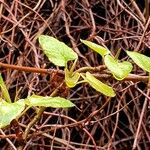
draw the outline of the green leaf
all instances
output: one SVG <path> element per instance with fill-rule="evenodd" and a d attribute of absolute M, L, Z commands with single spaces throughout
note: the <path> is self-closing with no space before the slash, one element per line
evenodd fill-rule
<path fill-rule="evenodd" d="M 115 92 L 114 92 L 113 88 L 103 83 L 99 80 L 94 77 L 91 73 L 87 72 L 86 71 L 86 76 L 85 78 L 82 74 L 82 76 L 86 82 L 88 82 L 90 85 L 91 86 L 96 90 L 99 92 L 100 92 L 105 95 L 110 97 L 114 97 L 115 96 Z"/>
<path fill-rule="evenodd" d="M 112 56 L 108 55 L 107 54 L 104 58 L 105 65 L 106 65 L 109 70 L 110 70 L 114 77 L 118 80 L 123 80 L 126 76 L 127 78 L 128 74 L 132 71 L 132 67 L 133 68 L 131 63 L 126 61 L 120 62 L 117 61 L 119 60 L 115 60 Z"/>
<path fill-rule="evenodd" d="M 0 74 L 0 85 L 2 93 L 2 94 L 4 98 L 7 102 L 11 102 L 10 96 L 6 86 L 3 80 L 1 73 Z"/>
<path fill-rule="evenodd" d="M 58 66 L 66 66 L 67 62 L 71 60 L 74 60 L 78 58 L 78 55 L 69 47 L 64 43 L 50 36 L 44 35 L 40 35 L 39 38 L 39 42 L 41 46 L 43 51 L 48 58 L 51 62 Z"/>
<path fill-rule="evenodd" d="M 33 95 L 31 96 L 26 99 L 25 100 L 26 105 L 28 105 L 32 107 L 33 106 L 41 106 L 46 107 L 61 108 L 66 108 L 75 106 L 72 102 L 64 98 L 58 97 L 48 97 L 50 96 L 45 97 L 36 95 Z"/>
<path fill-rule="evenodd" d="M 150 58 L 144 55 L 137 52 L 126 51 L 129 57 L 131 57 L 134 62 L 140 67 L 144 70 L 148 72 L 150 72 Z"/>
<path fill-rule="evenodd" d="M 10 124 L 11 121 L 21 114 L 22 110 L 23 111 L 25 107 L 24 101 L 22 100 L 20 100 L 14 103 L 9 103 L 3 100 L 1 100 L 0 103 L 0 128 L 2 128 Z"/>
<path fill-rule="evenodd" d="M 110 54 L 110 51 L 107 49 L 97 44 L 90 41 L 84 40 L 82 40 L 80 39 L 83 44 L 84 42 L 84 44 L 92 49 L 98 53 L 103 57 L 108 54 Z"/>
<path fill-rule="evenodd" d="M 74 87 L 77 83 L 80 77 L 80 73 L 76 72 L 71 73 L 66 67 L 65 70 L 65 81 L 66 85 L 70 88 Z"/>

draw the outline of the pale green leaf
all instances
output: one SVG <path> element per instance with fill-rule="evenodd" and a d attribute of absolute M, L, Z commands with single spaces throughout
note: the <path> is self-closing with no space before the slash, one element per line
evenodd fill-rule
<path fill-rule="evenodd" d="M 2 94 L 4 98 L 7 102 L 11 102 L 10 96 L 6 86 L 3 80 L 1 73 L 0 74 L 0 85 L 2 93 Z"/>
<path fill-rule="evenodd" d="M 118 80 L 122 80 L 128 76 L 128 74 L 132 71 L 132 67 L 133 68 L 131 63 L 126 61 L 120 62 L 117 61 L 119 60 L 115 60 L 112 56 L 108 55 L 107 54 L 104 58 L 104 60 L 106 67 L 110 70 L 114 77 Z"/>
<path fill-rule="evenodd" d="M 87 72 L 86 71 L 86 76 L 85 78 L 82 74 L 82 76 L 86 82 L 88 82 L 90 85 L 92 87 L 99 92 L 100 92 L 105 95 L 110 97 L 114 97 L 115 96 L 115 92 L 114 92 L 113 88 L 103 83 L 99 80 L 94 77 L 91 73 Z"/>
<path fill-rule="evenodd" d="M 126 51 L 129 57 L 131 57 L 134 62 L 140 67 L 144 70 L 148 72 L 150 72 L 150 57 L 148 57 L 144 55 L 137 52 Z"/>
<path fill-rule="evenodd" d="M 0 128 L 2 128 L 10 124 L 11 121 L 21 114 L 22 110 L 23 111 L 25 107 L 24 101 L 20 100 L 14 103 L 9 103 L 3 100 L 1 100 L 0 103 Z"/>
<path fill-rule="evenodd" d="M 45 107 L 60 108 L 66 108 L 75 106 L 71 101 L 64 98 L 58 97 L 48 97 L 50 96 L 45 97 L 36 95 L 31 95 L 33 96 L 30 96 L 27 98 L 25 100 L 26 105 L 28 105 L 32 107 L 33 106 L 41 106 Z"/>
<path fill-rule="evenodd" d="M 48 58 L 51 62 L 58 66 L 66 66 L 67 62 L 71 60 L 74 60 L 78 58 L 78 55 L 69 47 L 65 44 L 66 43 L 61 42 L 53 37 L 45 35 L 40 35 L 39 38 L 39 42 L 41 46 L 43 51 Z"/>
<path fill-rule="evenodd" d="M 70 88 L 74 87 L 77 83 L 80 77 L 80 73 L 76 72 L 71 73 L 66 67 L 65 70 L 65 81 L 66 85 Z"/>
<path fill-rule="evenodd" d="M 83 43 L 87 46 L 90 47 L 90 48 L 98 53 L 103 57 L 111 52 L 107 49 L 97 44 L 90 41 L 84 40 L 82 40 L 80 39 L 82 43 Z"/>

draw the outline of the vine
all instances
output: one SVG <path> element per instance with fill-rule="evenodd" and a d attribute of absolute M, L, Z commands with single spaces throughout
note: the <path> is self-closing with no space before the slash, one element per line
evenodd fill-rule
<path fill-rule="evenodd" d="M 0 62 L 0 66 L 9 69 L 15 69 L 20 71 L 24 71 L 40 73 L 52 74 L 52 72 L 56 72 L 59 74 L 64 75 L 64 80 L 62 83 L 64 82 L 68 88 L 73 88 L 78 84 L 82 84 L 87 83 L 93 88 L 104 95 L 110 97 L 114 97 L 116 94 L 114 88 L 103 82 L 99 79 L 103 78 L 109 79 L 108 78 L 112 77 L 116 80 L 121 81 L 121 80 L 144 81 L 149 81 L 149 76 L 139 76 L 131 73 L 133 66 L 131 62 L 127 61 L 120 61 L 117 56 L 113 56 L 109 50 L 95 43 L 85 40 L 81 40 L 81 42 L 102 56 L 104 64 L 100 66 L 92 67 L 88 67 L 86 66 L 75 70 L 78 59 L 78 56 L 72 49 L 62 42 L 50 36 L 44 35 L 39 35 L 39 41 L 40 45 L 44 53 L 48 58 L 50 62 L 51 62 L 57 66 L 64 67 L 64 70 L 46 69 L 19 66 L 1 63 Z M 0 128 L 6 127 L 10 124 L 12 120 L 17 119 L 23 115 L 26 112 L 27 108 L 36 107 L 40 107 L 35 118 L 28 126 L 24 134 L 23 138 L 26 139 L 30 130 L 34 123 L 38 121 L 46 107 L 61 108 L 67 108 L 76 106 L 70 100 L 57 96 L 57 89 L 49 96 L 43 97 L 45 96 L 33 95 L 26 97 L 28 98 L 17 100 L 19 101 L 12 102 L 8 91 L 1 75 L 0 76 L 0 85 L 2 93 L 2 96 L 0 100 L 0 112 L 1 116 L 0 121 Z M 137 52 L 132 51 L 126 51 L 127 55 L 132 59 L 134 63 L 144 70 L 150 73 L 150 58 L 144 55 Z M 68 63 L 69 61 L 73 61 L 73 63 Z M 103 75 L 104 70 L 106 76 Z M 97 72 L 97 74 L 93 73 Z"/>

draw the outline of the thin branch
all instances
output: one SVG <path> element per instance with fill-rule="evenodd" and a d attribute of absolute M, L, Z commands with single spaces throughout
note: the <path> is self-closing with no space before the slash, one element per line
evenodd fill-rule
<path fill-rule="evenodd" d="M 11 141 L 7 138 L 6 137 L 6 141 L 10 144 L 12 149 L 14 150 L 18 150 L 17 149 Z M 6 136 L 2 129 L 0 129 L 0 133 L 4 136 Z"/>
<path fill-rule="evenodd" d="M 146 97 L 145 99 L 142 110 L 139 121 L 137 131 L 136 132 L 134 141 L 132 150 L 135 150 L 138 144 L 138 140 L 140 137 L 139 138 L 140 133 L 140 129 L 141 129 L 142 122 L 146 108 L 148 103 L 148 99 Z M 148 89 L 147 94 L 148 96 L 150 93 L 150 89 Z"/>
<path fill-rule="evenodd" d="M 21 71 L 28 72 L 38 73 L 51 74 L 55 72 L 59 74 L 64 75 L 64 71 L 62 70 L 50 69 L 52 68 L 48 69 L 45 69 L 32 67 L 28 67 L 15 65 L 2 63 L 0 61 L 0 67 L 8 69 Z M 106 67 L 103 65 L 99 65 L 101 66 L 93 67 L 83 67 L 75 71 L 78 72 L 82 72 L 91 71 L 99 73 L 97 74 L 93 74 L 95 77 L 107 79 L 111 78 L 113 76 L 110 74 L 102 74 L 102 69 L 103 71 Z M 123 81 L 131 81 L 136 82 L 140 81 L 147 82 L 148 80 L 148 76 L 142 76 L 133 74 L 129 74 Z"/>
<path fill-rule="evenodd" d="M 56 72 L 60 74 L 64 74 L 64 72 L 60 70 L 50 69 L 45 69 L 32 67 L 28 67 L 16 65 L 1 63 L 0 61 L 0 67 L 8 69 L 22 71 L 29 72 L 38 73 L 51 74 L 52 72 Z"/>

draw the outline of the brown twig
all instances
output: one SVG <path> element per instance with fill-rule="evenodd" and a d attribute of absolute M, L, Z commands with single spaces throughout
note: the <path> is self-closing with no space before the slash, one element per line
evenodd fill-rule
<path fill-rule="evenodd" d="M 45 69 L 32 67 L 28 67 L 16 65 L 1 63 L 0 61 L 0 67 L 7 69 L 22 71 L 27 72 L 39 73 L 43 74 L 41 73 L 46 74 L 51 74 L 55 72 L 59 74 L 64 75 L 64 71 L 63 70 L 49 69 Z M 135 82 L 140 81 L 147 82 L 148 80 L 148 76 L 143 76 L 132 74 L 128 74 L 130 75 L 123 80 L 126 81 L 131 81 Z M 77 70 L 75 71 L 80 72 L 92 71 L 96 72 L 94 71 L 98 72 L 104 70 L 106 67 L 103 65 L 96 67 L 84 67 Z M 103 78 L 107 79 L 111 77 L 111 75 L 110 74 L 106 75 L 108 74 L 105 75 L 101 74 L 95 74 L 93 75 L 99 78 Z"/>
<path fill-rule="evenodd" d="M 50 69 L 45 69 L 32 67 L 28 67 L 16 65 L 1 63 L 0 61 L 0 67 L 8 69 L 22 71 L 29 72 L 38 73 L 51 74 L 52 72 L 56 72 L 60 74 L 64 74 L 64 72 L 60 70 Z"/>
<path fill-rule="evenodd" d="M 145 111 L 146 111 L 146 109 L 148 102 L 148 98 L 145 98 L 143 106 L 140 117 L 137 130 L 136 129 L 136 133 L 135 136 L 132 150 L 135 150 L 137 148 L 138 142 L 139 138 L 140 139 L 139 135 L 140 137 L 140 131 L 143 119 Z M 150 93 L 150 89 L 149 88 L 146 95 L 148 95 L 148 97 Z"/>

